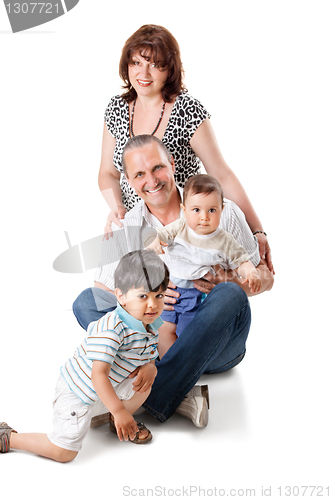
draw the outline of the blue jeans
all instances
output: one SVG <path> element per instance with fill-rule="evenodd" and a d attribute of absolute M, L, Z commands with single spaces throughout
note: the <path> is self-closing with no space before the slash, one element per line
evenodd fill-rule
<path fill-rule="evenodd" d="M 109 312 L 116 308 L 117 304 L 117 299 L 113 294 L 97 287 L 88 288 L 83 291 L 73 303 L 73 311 L 81 327 L 87 330 L 88 326 L 90 322 L 96 321 Z"/>
<path fill-rule="evenodd" d="M 150 413 L 162 422 L 168 419 L 175 411 L 185 396 L 204 373 L 217 373 L 226 371 L 237 365 L 243 358 L 245 354 L 245 347 L 250 327 L 251 319 L 250 307 L 246 294 L 236 283 L 221 283 L 214 287 L 200 306 L 193 320 L 186 326 L 181 335 L 157 364 L 158 372 L 150 394 L 143 406 Z M 97 295 L 97 303 L 101 298 L 101 304 L 90 302 L 94 296 L 90 289 L 86 289 L 74 303 L 73 311 L 82 327 L 88 326 L 89 311 L 87 307 L 91 304 L 92 318 L 96 316 L 98 309 L 108 297 L 104 294 L 112 295 L 106 292 Z M 78 312 L 82 312 L 83 307 L 85 310 L 83 316 L 78 317 Z M 108 311 L 100 311 L 100 317 Z M 111 305 L 108 310 L 115 308 Z"/>

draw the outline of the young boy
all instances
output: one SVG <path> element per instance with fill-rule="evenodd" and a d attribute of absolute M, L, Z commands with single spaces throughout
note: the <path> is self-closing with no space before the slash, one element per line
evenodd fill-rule
<path fill-rule="evenodd" d="M 115 292 L 118 302 L 117 308 L 99 320 L 90 324 L 87 331 L 88 335 L 69 360 L 62 366 L 53 404 L 54 408 L 53 431 L 48 434 L 29 434 L 17 433 L 4 422 L 0 423 L 0 451 L 5 452 L 11 449 L 25 450 L 61 462 L 67 462 L 74 459 L 82 446 L 82 442 L 89 428 L 91 419 L 95 415 L 105 412 L 111 412 L 110 429 L 117 433 L 119 439 L 142 444 L 151 440 L 151 433 L 143 424 L 135 422 L 132 415 L 144 402 L 149 394 L 156 375 L 155 359 L 158 355 L 157 349 L 158 335 L 157 328 L 163 323 L 159 317 L 164 307 L 164 293 L 169 283 L 169 272 L 162 260 L 151 250 L 139 250 L 125 255 L 120 261 L 114 274 Z"/>
<path fill-rule="evenodd" d="M 219 228 L 220 220 L 223 208 L 223 193 L 219 182 L 212 176 L 205 174 L 200 174 L 192 177 L 187 181 L 184 188 L 182 209 L 185 217 L 157 230 L 157 237 L 148 248 L 154 249 L 158 254 L 164 253 L 161 245 L 168 246 L 171 263 L 170 268 L 171 280 L 176 286 L 180 296 L 174 307 L 174 311 L 164 311 L 161 317 L 164 323 L 159 332 L 159 340 L 158 351 L 161 358 L 181 333 L 184 328 L 193 318 L 197 309 L 204 297 L 202 293 L 194 287 L 193 280 L 201 278 L 208 272 L 215 273 L 212 267 L 217 264 L 226 270 L 233 269 L 244 279 L 243 284 L 248 282 L 252 292 L 260 292 L 261 280 L 254 266 L 249 260 L 249 256 L 232 235 Z"/>

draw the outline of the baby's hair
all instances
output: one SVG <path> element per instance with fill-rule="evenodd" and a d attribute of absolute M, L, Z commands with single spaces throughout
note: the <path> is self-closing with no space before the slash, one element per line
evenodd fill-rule
<path fill-rule="evenodd" d="M 137 250 L 124 255 L 119 262 L 114 274 L 114 280 L 115 288 L 119 288 L 124 295 L 132 288 L 137 289 L 143 287 L 145 291 L 156 292 L 161 288 L 163 292 L 167 289 L 169 281 L 169 270 L 160 257 L 152 250 Z"/>
<path fill-rule="evenodd" d="M 216 192 L 220 194 L 222 202 L 222 208 L 224 203 L 223 192 L 222 188 L 220 184 L 213 176 L 206 174 L 197 174 L 188 179 L 185 184 L 183 192 L 183 202 L 184 206 L 188 195 L 203 194 L 209 194 L 213 192 Z"/>

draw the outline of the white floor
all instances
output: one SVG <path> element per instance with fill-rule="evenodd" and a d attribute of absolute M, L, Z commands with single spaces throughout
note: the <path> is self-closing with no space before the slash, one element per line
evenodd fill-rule
<path fill-rule="evenodd" d="M 280 487 L 295 486 L 329 486 L 331 474 L 330 454 L 331 426 L 331 374 L 329 345 L 323 345 L 328 334 L 320 329 L 311 331 L 303 320 L 297 329 L 296 313 L 292 317 L 290 305 L 285 304 L 282 313 L 276 305 L 283 300 L 281 284 L 277 283 L 274 292 L 252 300 L 253 321 L 245 359 L 238 367 L 228 373 L 202 377 L 201 382 L 209 384 L 211 405 L 209 412 L 209 425 L 204 429 L 198 429 L 189 421 L 177 414 L 162 425 L 145 412 L 140 417 L 152 431 L 154 436 L 153 442 L 143 447 L 120 442 L 108 430 L 108 425 L 90 430 L 82 451 L 74 462 L 62 465 L 20 452 L 11 452 L 1 457 L 1 473 L 11 490 L 23 493 L 26 489 L 33 490 L 36 498 L 44 498 L 46 490 L 50 489 L 49 498 L 57 498 L 66 487 L 66 496 L 96 494 L 96 480 L 100 495 L 118 498 L 130 495 L 152 495 L 151 488 L 157 496 L 169 490 L 165 495 L 176 496 L 183 487 L 195 498 L 224 490 L 232 496 L 234 489 L 260 496 L 264 487 L 267 497 L 269 486 L 277 498 Z M 45 327 L 23 308 L 23 317 L 16 315 L 12 318 L 13 328 L 2 340 L 2 373 L 1 418 L 20 431 L 48 432 L 51 424 L 51 400 L 59 364 L 64 360 L 63 351 L 68 351 L 68 344 L 74 346 L 83 333 L 69 310 L 51 315 L 51 324 Z M 50 358 L 41 358 L 42 352 L 51 352 Z M 37 391 L 35 395 L 31 391 L 32 384 Z"/>
<path fill-rule="evenodd" d="M 83 334 L 70 309 L 76 296 L 93 282 L 93 273 L 61 275 L 52 269 L 53 260 L 68 247 L 63 231 L 68 231 L 72 246 L 102 233 L 107 210 L 97 185 L 104 108 L 112 95 L 120 92 L 116 69 L 123 41 L 141 25 L 150 22 L 164 25 L 179 39 L 189 92 L 202 101 L 212 114 L 212 121 L 224 157 L 240 178 L 269 235 L 276 271 L 276 282 L 273 291 L 251 300 L 253 319 L 245 360 L 229 374 L 203 377 L 201 383 L 209 383 L 211 404 L 209 426 L 202 431 L 178 414 L 162 425 L 145 413 L 141 417 L 154 433 L 154 441 L 145 447 L 119 442 L 106 426 L 91 430 L 76 461 L 62 465 L 24 453 L 12 452 L 0 456 L 1 495 L 17 499 L 32 493 L 34 499 L 101 498 L 180 496 L 196 498 L 222 496 L 250 497 L 328 496 L 327 486 L 332 486 L 332 393 L 331 256 L 331 199 L 333 83 L 330 65 L 332 41 L 332 2 L 267 2 L 259 0 L 234 2 L 220 1 L 218 15 L 215 0 L 206 0 L 204 10 L 195 3 L 170 0 L 167 5 L 149 0 L 142 7 L 132 0 L 127 1 L 130 14 L 123 24 L 124 5 L 102 0 L 94 12 L 91 2 L 80 2 L 72 11 L 44 27 L 12 35 L 4 11 L 0 10 L 1 78 L 0 108 L 1 220 L 1 272 L 0 417 L 19 431 L 48 432 L 52 421 L 51 401 L 60 366 L 73 352 Z"/>

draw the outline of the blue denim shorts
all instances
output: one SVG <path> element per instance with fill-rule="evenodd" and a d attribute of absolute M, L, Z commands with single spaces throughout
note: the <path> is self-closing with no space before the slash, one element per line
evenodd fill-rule
<path fill-rule="evenodd" d="M 170 322 L 177 325 L 176 333 L 179 337 L 181 333 L 188 324 L 194 317 L 203 299 L 206 295 L 201 292 L 195 288 L 186 288 L 176 287 L 175 291 L 181 294 L 174 305 L 173 303 L 174 309 L 173 311 L 163 311 L 161 315 L 162 320 Z"/>

